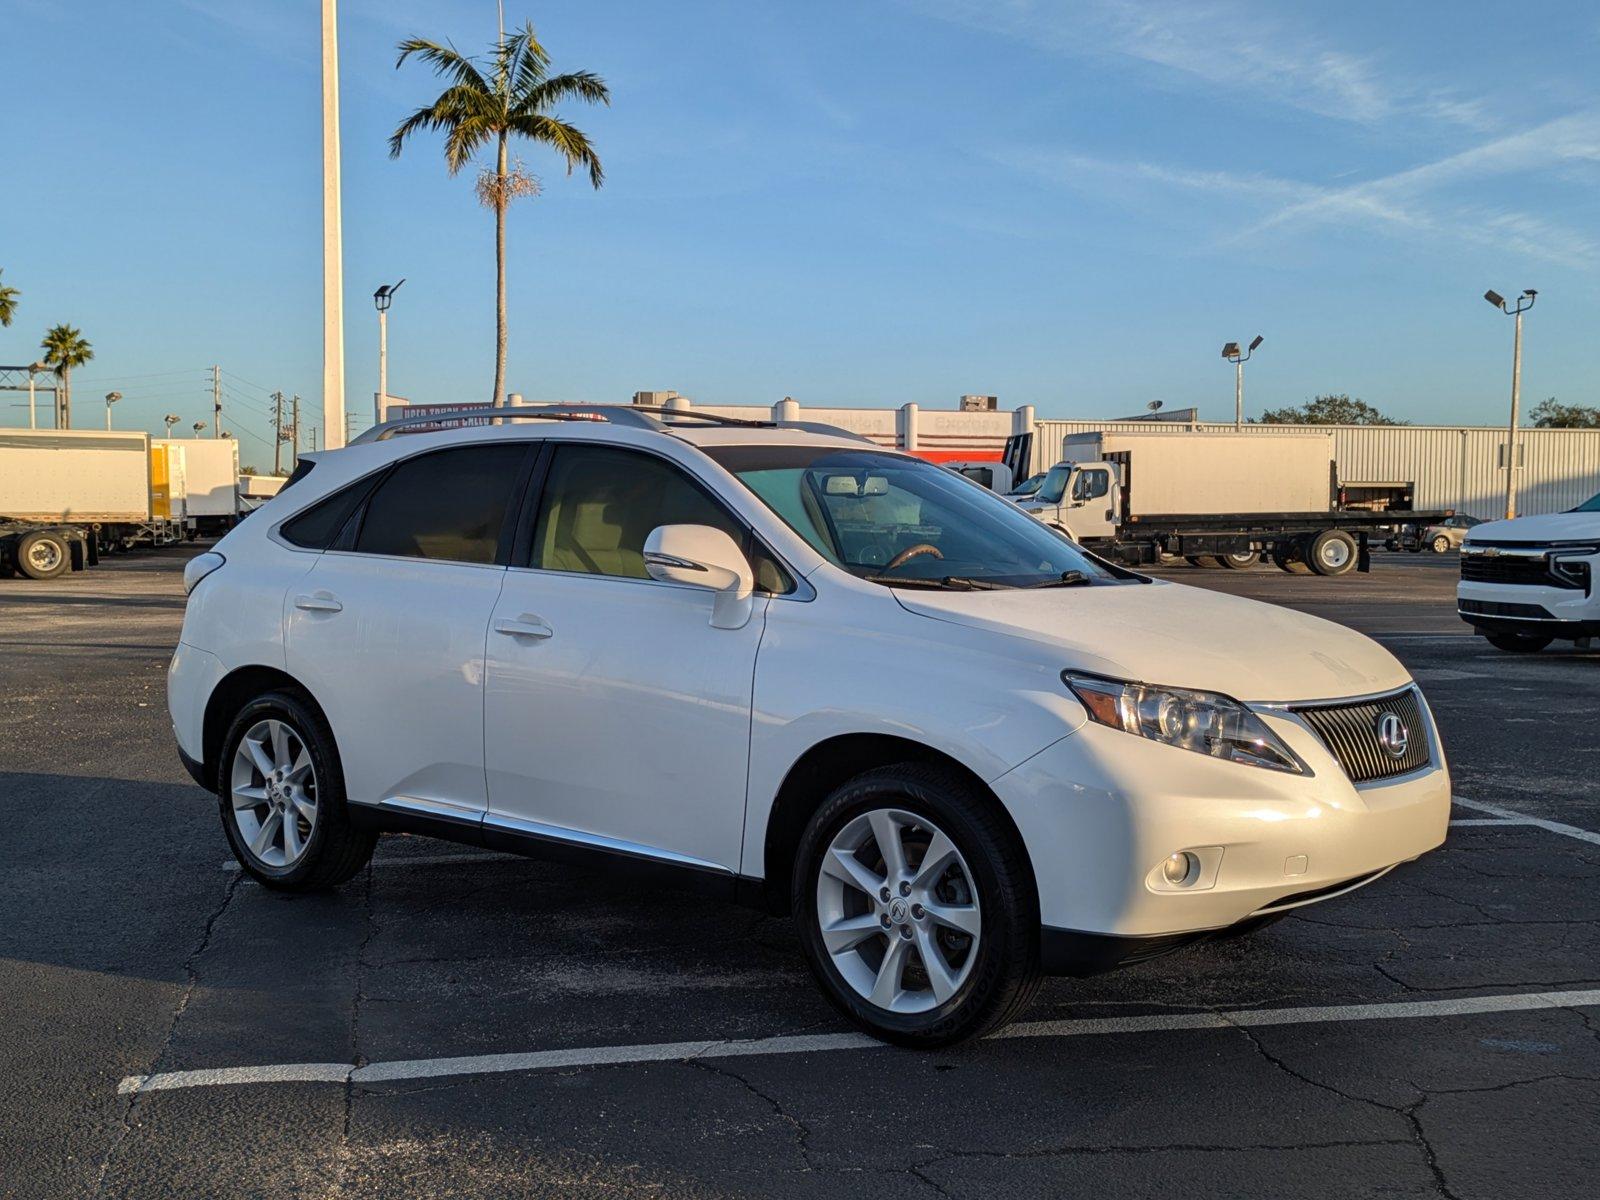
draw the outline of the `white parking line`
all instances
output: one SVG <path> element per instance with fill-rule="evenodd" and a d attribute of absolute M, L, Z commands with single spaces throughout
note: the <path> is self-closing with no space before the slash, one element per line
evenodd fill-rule
<path fill-rule="evenodd" d="M 363 1066 L 326 1062 L 204 1069 L 125 1077 L 118 1086 L 119 1095 L 210 1086 L 291 1083 L 366 1083 L 567 1068 L 885 1048 L 885 1044 L 859 1033 L 785 1036 L 743 1041 L 717 1040 L 581 1048 L 369 1063 Z M 1260 1009 L 1030 1022 L 1001 1030 L 994 1039 L 1094 1036 L 1167 1031 L 1266 1027 L 1281 1025 L 1426 1018 L 1600 1006 L 1600 989 L 1591 989 L 1314 1007 Z"/>
<path fill-rule="evenodd" d="M 1488 818 L 1465 818 L 1448 821 L 1451 827 L 1504 827 L 1525 826 L 1531 823 L 1522 819 Z"/>
<path fill-rule="evenodd" d="M 1459 796 L 1452 796 L 1453 803 L 1462 807 L 1519 823 L 1529 825 L 1560 835 L 1600 846 L 1600 833 L 1537 817 L 1490 803 L 1469 800 Z"/>

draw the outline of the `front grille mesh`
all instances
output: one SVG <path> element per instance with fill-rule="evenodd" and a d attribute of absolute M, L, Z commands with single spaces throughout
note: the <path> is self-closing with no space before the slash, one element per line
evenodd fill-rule
<path fill-rule="evenodd" d="M 1429 730 L 1419 696 L 1413 687 L 1373 700 L 1293 707 L 1294 711 L 1307 723 L 1337 759 L 1353 782 L 1360 783 L 1395 777 L 1420 769 L 1430 762 Z M 1401 719 L 1410 735 L 1404 755 L 1395 758 L 1380 744 L 1377 729 L 1379 718 L 1386 713 L 1393 713 Z"/>
<path fill-rule="evenodd" d="M 1575 585 L 1550 574 L 1544 557 L 1508 556 L 1500 557 L 1475 554 L 1462 555 L 1460 562 L 1461 578 L 1466 581 L 1529 586 L 1568 587 Z"/>

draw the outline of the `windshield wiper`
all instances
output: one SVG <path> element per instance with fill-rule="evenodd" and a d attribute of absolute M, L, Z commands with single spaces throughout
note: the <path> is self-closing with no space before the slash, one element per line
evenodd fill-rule
<path fill-rule="evenodd" d="M 1041 588 L 1079 586 L 1086 586 L 1092 583 L 1090 577 L 1080 570 L 1068 570 L 1061 573 L 1059 577 L 1032 584 L 1025 585 L 1029 588 Z"/>
<path fill-rule="evenodd" d="M 904 577 L 881 575 L 869 575 L 861 577 L 868 581 L 890 586 L 903 586 L 965 591 L 982 590 L 1002 590 L 1009 586 L 990 581 L 965 577 L 949 576 L 941 578 Z"/>

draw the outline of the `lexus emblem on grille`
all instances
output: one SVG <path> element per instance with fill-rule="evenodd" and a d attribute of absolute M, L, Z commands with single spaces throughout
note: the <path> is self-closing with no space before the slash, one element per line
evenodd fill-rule
<path fill-rule="evenodd" d="M 1392 712 L 1384 712 L 1378 716 L 1375 726 L 1375 730 L 1379 744 L 1390 757 L 1400 759 L 1405 755 L 1409 744 L 1409 732 L 1405 723 L 1398 715 Z"/>

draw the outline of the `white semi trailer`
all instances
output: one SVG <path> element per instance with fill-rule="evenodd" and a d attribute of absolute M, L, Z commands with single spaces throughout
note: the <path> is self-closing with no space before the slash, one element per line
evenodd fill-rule
<path fill-rule="evenodd" d="M 1103 555 L 1134 565 L 1152 565 L 1172 556 L 1196 562 L 1214 558 L 1231 567 L 1250 566 L 1266 555 L 1281 569 L 1331 575 L 1369 568 L 1368 537 L 1397 522 L 1426 522 L 1445 517 L 1447 513 L 1389 512 L 1347 508 L 1342 503 L 1331 435 L 1314 434 L 1265 437 L 1250 434 L 1181 431 L 1153 433 L 1085 433 L 1065 438 L 1062 457 L 1034 494 L 1018 504 Z"/>
<path fill-rule="evenodd" d="M 34 579 L 46 579 L 96 563 L 100 547 L 132 540 L 152 528 L 150 439 L 146 433 L 63 430 L 4 430 L 0 432 L 0 574 L 16 571 Z"/>

